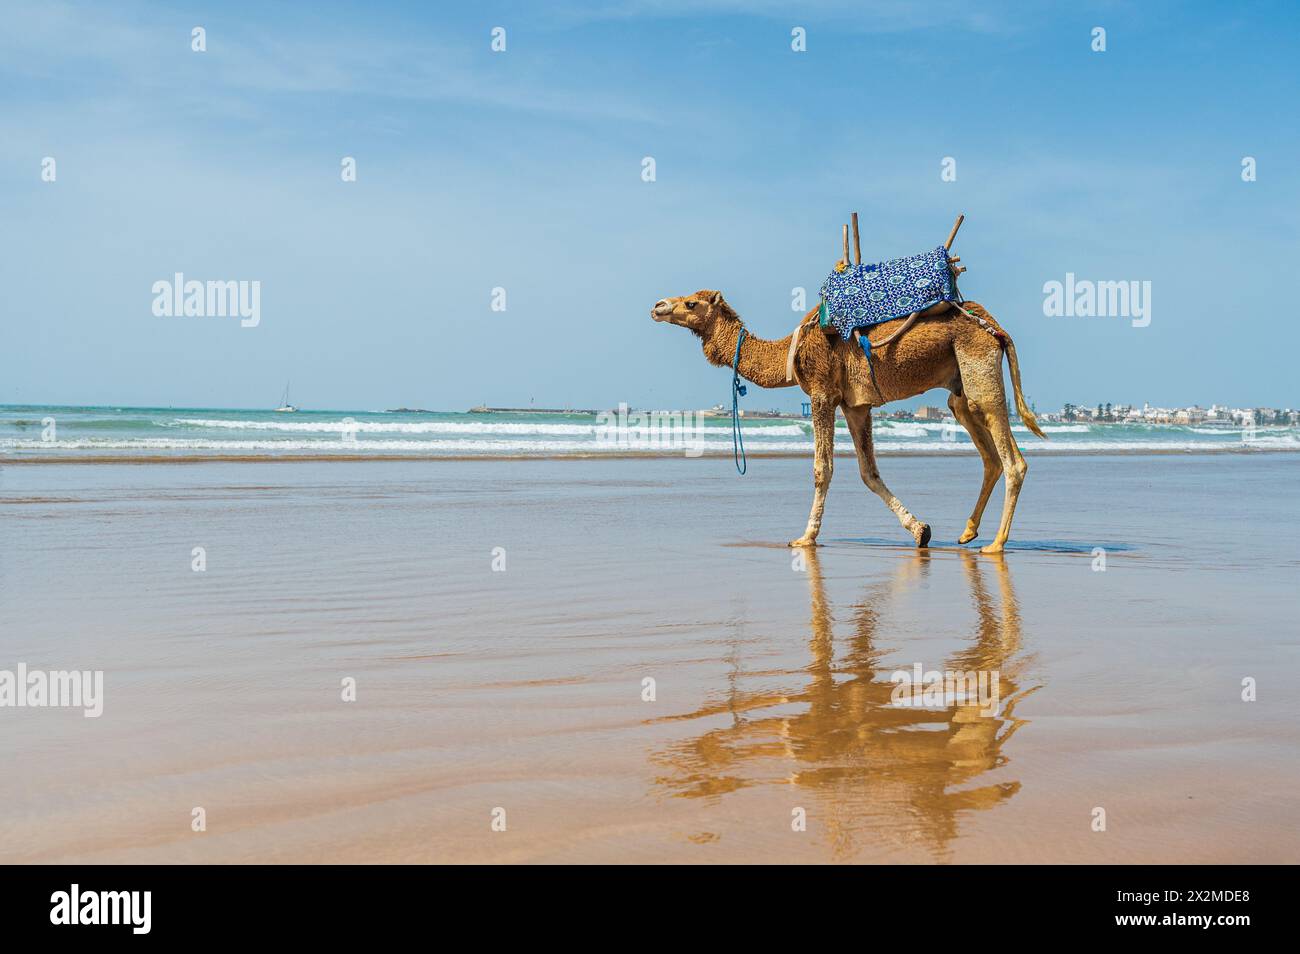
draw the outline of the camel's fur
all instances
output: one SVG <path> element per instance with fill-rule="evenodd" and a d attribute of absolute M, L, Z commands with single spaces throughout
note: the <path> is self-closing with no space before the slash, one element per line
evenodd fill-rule
<path fill-rule="evenodd" d="M 1005 500 L 1000 525 L 994 538 L 981 552 L 1002 552 L 1007 541 L 1016 504 L 1028 468 L 1010 430 L 1002 373 L 1002 351 L 1006 349 L 1017 409 L 1024 423 L 1038 436 L 1044 436 L 1022 396 L 1014 343 L 982 306 L 966 301 L 963 308 L 988 322 L 991 332 L 954 308 L 918 322 L 898 340 L 873 352 L 874 381 L 859 345 L 822 332 L 811 311 L 803 321 L 794 362 L 796 383 L 786 379 L 786 365 L 791 336 L 775 342 L 747 334 L 740 349 L 739 372 L 745 378 L 767 389 L 797 385 L 809 395 L 815 441 L 813 505 L 805 532 L 790 546 L 815 546 L 833 468 L 833 443 L 836 409 L 842 409 L 855 444 L 862 479 L 891 509 L 920 546 L 927 546 L 931 528 L 911 514 L 883 483 L 876 468 L 871 426 L 871 408 L 942 387 L 952 392 L 947 404 L 969 433 L 984 463 L 984 480 L 976 505 L 958 542 L 965 543 L 976 538 L 982 515 L 998 476 L 1006 475 Z M 705 357 L 714 365 L 731 366 L 742 322 L 718 291 L 702 290 L 693 295 L 663 299 L 652 310 L 652 318 L 686 327 L 701 338 Z M 872 340 L 882 340 L 902 326 L 902 318 L 870 328 Z"/>

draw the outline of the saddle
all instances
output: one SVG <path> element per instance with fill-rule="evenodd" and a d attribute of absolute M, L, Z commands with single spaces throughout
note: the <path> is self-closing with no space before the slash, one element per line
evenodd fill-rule
<path fill-rule="evenodd" d="M 861 261 L 857 212 L 852 214 L 855 255 L 853 265 L 849 259 L 849 226 L 843 228 L 843 256 L 821 287 L 819 305 L 805 316 L 795 329 L 787 358 L 787 381 L 795 380 L 794 363 L 801 329 L 816 313 L 819 326 L 828 333 L 835 332 L 846 341 L 857 340 L 866 356 L 869 372 L 875 379 L 871 361 L 873 344 L 863 329 L 906 316 L 908 320 L 900 329 L 874 346 L 881 347 L 900 337 L 921 317 L 939 313 L 952 306 L 961 310 L 962 297 L 956 285 L 957 276 L 964 271 L 948 253 L 965 216 L 959 216 L 946 242 L 936 248 L 912 256 L 864 265 Z"/>
<path fill-rule="evenodd" d="M 961 300 L 945 247 L 939 246 L 931 250 L 907 257 L 871 264 L 842 265 L 833 270 L 821 287 L 819 323 L 822 327 L 833 326 L 844 340 L 852 340 L 854 331 L 913 314 L 921 314 Z M 870 354 L 869 338 L 858 336 L 865 351 Z"/>

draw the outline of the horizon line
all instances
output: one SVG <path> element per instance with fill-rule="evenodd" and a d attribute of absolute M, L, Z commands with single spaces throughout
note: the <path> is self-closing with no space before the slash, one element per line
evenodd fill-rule
<path fill-rule="evenodd" d="M 631 410 L 671 410 L 663 405 L 635 405 L 622 401 L 607 408 L 591 407 L 520 406 L 504 407 L 477 405 L 460 409 L 409 407 L 370 409 L 335 407 L 297 408 L 292 412 L 278 412 L 275 408 L 263 406 L 205 405 L 171 404 L 165 405 L 141 405 L 112 403 L 92 404 L 46 403 L 0 403 L 0 409 L 61 409 L 136 411 L 220 411 L 286 413 L 348 413 L 371 414 L 405 413 L 456 414 L 506 412 L 537 413 L 584 414 L 615 410 L 624 405 Z M 1128 407 L 1137 408 L 1147 406 L 1157 409 L 1175 410 L 1220 407 L 1234 410 L 1259 409 L 1294 411 L 1297 407 L 1257 404 L 1239 405 L 1212 403 L 1204 406 L 1198 403 L 1165 405 L 1142 403 L 1104 401 L 1095 405 L 1066 402 L 1059 410 L 1063 411 L 1066 406 L 1090 410 L 1097 406 Z M 777 407 L 753 407 L 752 412 L 780 411 Z M 726 402 L 715 403 L 695 410 L 710 410 Z M 877 405 L 872 410 L 884 411 L 889 405 Z M 670 409 L 684 411 L 693 408 L 686 406 Z M 917 408 L 940 406 L 920 403 Z M 897 411 L 916 408 L 898 407 Z M 1055 413 L 1050 408 L 1042 413 Z M 903 401 L 888 403 L 903 405 Z"/>

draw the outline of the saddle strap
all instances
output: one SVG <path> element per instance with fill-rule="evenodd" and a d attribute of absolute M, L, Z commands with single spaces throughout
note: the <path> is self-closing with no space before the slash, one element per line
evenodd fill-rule
<path fill-rule="evenodd" d="M 995 327 L 981 316 L 973 314 L 966 309 L 959 303 L 953 303 L 957 309 L 977 322 L 979 326 L 991 334 L 999 343 L 1001 347 L 1005 349 L 1007 345 L 1007 341 L 1006 334 Z"/>
<path fill-rule="evenodd" d="M 877 342 L 871 342 L 871 347 L 876 348 L 882 347 L 889 344 L 907 332 L 915 323 L 918 319 L 920 315 L 920 311 L 914 311 L 909 315 L 904 324 L 896 332 Z"/>
<path fill-rule="evenodd" d="M 819 314 L 823 307 L 821 303 L 803 316 L 793 332 L 790 346 L 788 352 L 786 366 L 786 382 L 794 382 L 794 364 L 802 328 L 810 319 Z"/>

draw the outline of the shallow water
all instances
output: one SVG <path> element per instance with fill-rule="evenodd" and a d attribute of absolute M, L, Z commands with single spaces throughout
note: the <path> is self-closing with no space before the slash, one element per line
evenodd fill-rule
<path fill-rule="evenodd" d="M 160 465 L 9 464 L 0 469 L 0 668 L 104 669 L 104 715 L 94 720 L 68 709 L 0 709 L 0 861 L 1295 861 L 1297 768 L 1295 577 L 1300 551 L 1293 456 L 1083 457 L 1033 460 L 1008 555 L 984 558 L 954 544 L 980 483 L 976 459 L 890 459 L 883 476 L 909 508 L 934 526 L 936 547 L 922 554 L 845 461 L 838 465 L 817 555 L 801 561 L 782 545 L 802 531 L 812 487 L 808 460 L 758 460 L 741 479 L 721 460 L 315 462 Z M 892 705 L 891 673 L 921 667 L 998 672 L 1001 703 L 995 715 L 965 700 L 926 711 Z M 1258 679 L 1258 702 L 1240 701 L 1244 678 Z M 356 679 L 356 702 L 340 700 L 342 679 Z M 206 810 L 207 831 L 190 831 L 193 808 Z M 207 570 L 192 571 L 193 547 L 205 548 Z M 1106 810 L 1106 832 L 1092 831 L 1095 809 Z M 496 808 L 505 809 L 506 831 L 491 830 Z M 994 529 L 1000 490 L 984 522 Z"/>

